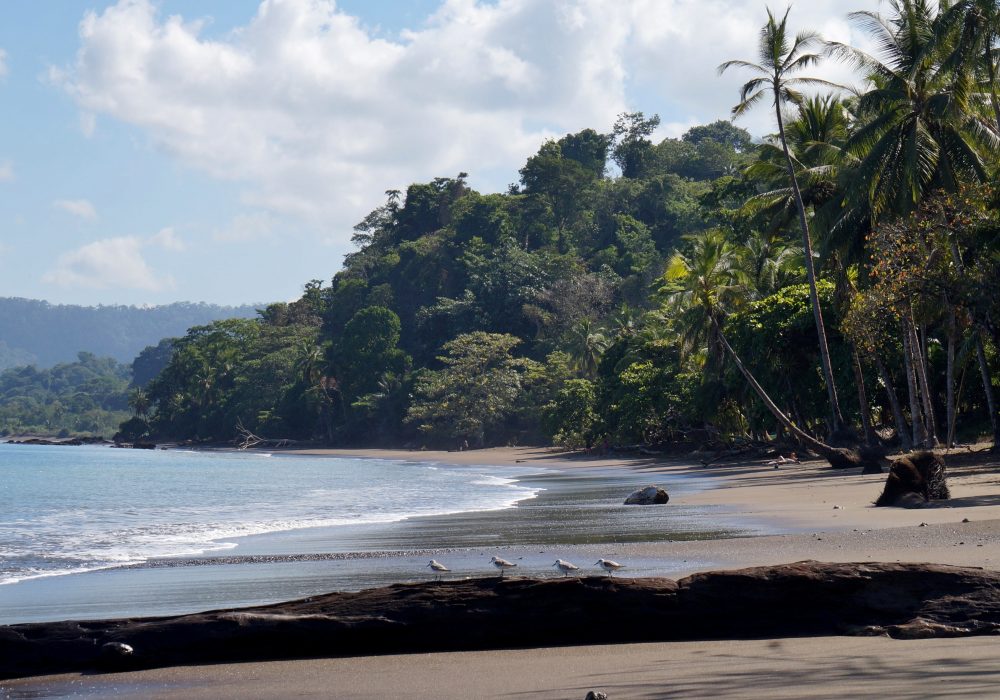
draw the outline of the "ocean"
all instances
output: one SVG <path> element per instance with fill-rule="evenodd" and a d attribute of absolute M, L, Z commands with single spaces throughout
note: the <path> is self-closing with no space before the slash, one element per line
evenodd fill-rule
<path fill-rule="evenodd" d="M 520 500 L 535 497 L 537 490 L 519 485 L 501 469 L 461 468 L 368 459 L 276 457 L 271 454 L 173 450 L 165 451 L 116 450 L 105 447 L 46 447 L 0 444 L 0 585 L 28 579 L 138 563 L 154 558 L 192 555 L 235 548 L 234 538 L 297 529 L 392 522 L 416 516 L 508 508 Z"/>
<path fill-rule="evenodd" d="M 168 614 L 271 602 L 335 590 L 351 590 L 428 577 L 427 562 L 430 556 L 446 559 L 457 575 L 489 575 L 488 558 L 495 553 L 519 560 L 523 574 L 551 575 L 552 554 L 562 546 L 589 547 L 599 556 L 620 556 L 626 543 L 760 533 L 752 523 L 727 521 L 726 514 L 676 504 L 667 509 L 623 507 L 624 494 L 651 481 L 651 476 L 620 470 L 575 470 L 569 473 L 540 467 L 460 466 L 423 462 L 224 451 L 122 450 L 105 447 L 59 447 L 0 444 L 0 623 Z M 630 562 L 630 575 L 669 574 L 669 562 Z M 674 479 L 669 487 L 672 495 L 708 487 L 706 481 Z"/>

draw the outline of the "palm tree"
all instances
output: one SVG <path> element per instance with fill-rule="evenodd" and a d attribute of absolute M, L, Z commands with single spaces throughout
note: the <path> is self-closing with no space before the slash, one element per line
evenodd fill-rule
<path fill-rule="evenodd" d="M 599 329 L 595 328 L 590 318 L 584 318 L 578 322 L 570 329 L 569 342 L 567 348 L 573 358 L 577 370 L 589 378 L 595 376 L 601 357 L 608 346 L 608 339 Z"/>
<path fill-rule="evenodd" d="M 727 311 L 741 302 L 743 286 L 738 266 L 736 249 L 720 231 L 708 231 L 703 233 L 686 237 L 690 244 L 690 254 L 675 253 L 668 262 L 663 278 L 665 284 L 660 293 L 666 293 L 666 302 L 678 324 L 683 336 L 689 341 L 706 341 L 710 349 L 717 346 L 729 357 L 768 410 L 783 427 L 803 444 L 824 457 L 835 467 L 849 467 L 862 465 L 862 458 L 853 451 L 832 447 L 816 439 L 798 427 L 774 402 L 739 357 L 726 338 L 722 329 L 722 322 Z"/>
<path fill-rule="evenodd" d="M 985 77 L 983 85 L 987 93 L 994 115 L 994 129 L 1000 134 L 1000 99 L 997 92 L 998 86 L 997 46 L 1000 41 L 1000 4 L 995 0 L 959 0 L 943 10 L 937 39 L 950 45 L 950 53 L 943 65 L 957 76 L 973 75 L 979 70 Z"/>
<path fill-rule="evenodd" d="M 737 266 L 745 277 L 748 288 L 747 292 L 755 301 L 775 293 L 781 288 L 789 284 L 801 282 L 801 252 L 798 248 L 774 237 L 754 231 L 743 245 L 737 248 Z"/>
<path fill-rule="evenodd" d="M 944 62 L 938 37 L 942 28 L 935 5 L 927 0 L 888 0 L 895 13 L 890 19 L 869 11 L 850 13 L 851 20 L 869 33 L 880 50 L 881 58 L 842 43 L 828 43 L 829 52 L 861 69 L 873 87 L 858 98 L 858 124 L 844 147 L 859 160 L 851 178 L 855 185 L 853 198 L 865 200 L 874 221 L 886 214 L 908 214 L 933 190 L 957 191 L 963 181 L 988 182 L 990 160 L 1000 147 L 1000 138 L 972 105 L 970 94 Z"/>
<path fill-rule="evenodd" d="M 148 394 L 141 388 L 136 388 L 129 394 L 128 401 L 128 406 L 132 409 L 135 416 L 144 419 L 148 416 L 149 411 L 151 407 L 151 400 Z"/>
<path fill-rule="evenodd" d="M 889 0 L 894 13 L 888 18 L 874 12 L 856 12 L 849 15 L 853 22 L 869 33 L 881 52 L 877 57 L 848 45 L 829 43 L 830 52 L 861 69 L 873 87 L 857 99 L 858 124 L 844 148 L 857 162 L 844 211 L 867 210 L 873 223 L 888 215 L 902 215 L 914 211 L 935 189 L 955 193 L 964 182 L 988 182 L 1000 144 L 1000 136 L 983 116 L 975 99 L 971 66 L 961 54 L 963 43 L 969 51 L 978 46 L 977 32 L 988 30 L 973 17 L 997 3 L 943 3 L 940 12 L 929 0 Z M 926 358 L 904 354 L 919 378 L 926 383 Z M 919 344 L 903 337 L 903 350 L 919 350 Z M 985 356 L 980 352 L 979 361 L 986 377 Z M 992 387 L 984 380 L 986 395 L 992 397 Z M 991 58 L 993 44 L 981 47 Z M 958 29 L 958 21 L 968 18 L 970 22 Z M 992 417 L 995 435 L 999 423 Z M 946 379 L 950 391 L 952 377 Z"/>
<path fill-rule="evenodd" d="M 734 116 L 739 117 L 770 95 L 773 100 L 778 133 L 797 210 L 803 245 L 803 251 L 813 313 L 818 335 L 820 357 L 830 404 L 833 433 L 841 432 L 844 422 L 835 385 L 825 329 L 817 291 L 812 245 L 806 212 L 786 136 L 782 108 L 785 103 L 800 104 L 803 98 L 796 88 L 805 85 L 825 85 L 831 87 L 839 87 L 827 81 L 808 77 L 794 77 L 795 73 L 818 62 L 821 54 L 809 52 L 822 41 L 815 32 L 801 32 L 791 42 L 787 28 L 788 10 L 779 22 L 768 8 L 768 21 L 760 31 L 760 64 L 739 60 L 728 61 L 719 66 L 720 75 L 730 68 L 746 68 L 759 74 L 743 85 L 740 95 L 740 102 L 732 110 Z"/>
<path fill-rule="evenodd" d="M 842 187 L 840 181 L 843 169 L 851 165 L 850 159 L 845 157 L 843 146 L 847 139 L 850 122 L 850 103 L 834 95 L 806 97 L 798 104 L 795 112 L 785 117 L 786 144 L 793 162 L 804 205 L 812 210 L 811 229 L 822 236 L 821 247 L 831 248 L 830 234 L 834 224 L 842 215 Z M 763 191 L 747 201 L 742 210 L 745 215 L 756 217 L 764 216 L 769 230 L 782 230 L 797 219 L 797 204 L 788 177 L 784 150 L 775 138 L 761 143 L 756 160 L 747 167 L 744 174 L 759 184 Z"/>

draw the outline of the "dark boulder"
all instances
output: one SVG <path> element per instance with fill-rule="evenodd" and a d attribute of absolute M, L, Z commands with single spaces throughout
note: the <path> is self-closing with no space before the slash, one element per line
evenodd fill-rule
<path fill-rule="evenodd" d="M 944 460 L 938 455 L 927 451 L 913 453 L 893 461 L 882 493 L 876 501 L 874 506 L 881 507 L 891 506 L 911 508 L 921 507 L 932 500 L 947 500 L 950 496 L 946 478 L 946 470 Z"/>

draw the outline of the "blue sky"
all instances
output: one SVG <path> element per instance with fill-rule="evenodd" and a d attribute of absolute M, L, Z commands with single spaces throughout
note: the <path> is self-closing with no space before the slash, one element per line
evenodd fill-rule
<path fill-rule="evenodd" d="M 726 117 L 741 76 L 716 78 L 715 65 L 731 57 L 751 57 L 764 4 L 726 0 L 500 0 L 496 1 L 255 0 L 64 0 L 44 3 L 12 2 L 0 4 L 0 50 L 4 51 L 0 120 L 0 296 L 23 296 L 61 303 L 144 304 L 185 300 L 237 304 L 295 298 L 306 280 L 331 278 L 350 246 L 351 226 L 382 201 L 384 190 L 465 170 L 479 190 L 502 190 L 544 139 L 588 127 L 608 130 L 616 114 L 627 109 L 662 115 L 662 136 L 677 136 L 692 125 Z M 834 0 L 816 0 L 793 11 L 793 18 L 838 40 L 856 40 L 844 20 L 845 9 L 875 9 L 876 0 L 860 0 L 849 8 Z M 768 129 L 764 112 L 743 124 L 759 135 Z M 845 69 L 830 66 L 826 71 L 841 80 Z"/>

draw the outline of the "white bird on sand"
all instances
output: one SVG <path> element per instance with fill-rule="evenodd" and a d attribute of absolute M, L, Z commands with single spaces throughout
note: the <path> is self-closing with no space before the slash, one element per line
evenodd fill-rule
<path fill-rule="evenodd" d="M 553 566 L 559 568 L 559 570 L 563 572 L 565 576 L 568 576 L 570 572 L 579 570 L 579 567 L 572 563 L 568 561 L 560 559 L 557 559 Z"/>
<path fill-rule="evenodd" d="M 613 572 L 625 567 L 623 565 L 614 561 L 602 558 L 595 562 L 595 565 L 599 566 L 607 572 L 609 576 L 613 576 Z"/>
<path fill-rule="evenodd" d="M 495 556 L 491 557 L 491 562 L 498 570 L 499 568 L 501 574 L 501 578 L 503 577 L 505 569 L 512 568 L 517 566 L 517 564 Z"/>
<path fill-rule="evenodd" d="M 427 566 L 431 569 L 437 574 L 437 578 L 440 578 L 440 573 L 450 572 L 451 570 L 441 563 L 432 558 Z"/>

